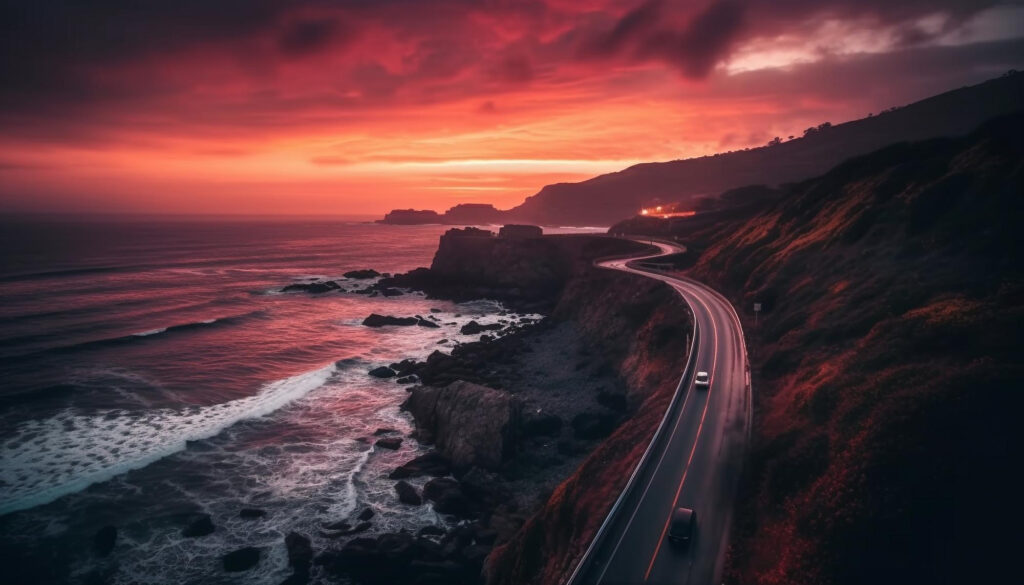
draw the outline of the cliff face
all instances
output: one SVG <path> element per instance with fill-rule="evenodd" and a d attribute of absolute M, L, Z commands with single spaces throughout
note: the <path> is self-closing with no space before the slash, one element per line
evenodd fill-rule
<path fill-rule="evenodd" d="M 626 380 L 631 416 L 590 454 L 573 474 L 558 486 L 544 505 L 509 542 L 497 548 L 488 559 L 486 570 L 489 584 L 557 583 L 570 572 L 588 545 L 648 444 L 669 403 L 685 364 L 692 328 L 690 312 L 680 297 L 667 285 L 638 276 L 591 268 L 577 272 L 563 290 L 554 313 L 554 318 L 574 320 L 601 349 L 601 357 Z"/>
<path fill-rule="evenodd" d="M 682 202 L 688 206 L 702 196 L 715 196 L 729 189 L 754 184 L 776 185 L 805 179 L 824 172 L 847 158 L 867 153 L 895 142 L 968 133 L 983 122 L 995 116 L 1015 111 L 1024 100 L 1024 75 L 1018 74 L 949 92 L 876 116 L 837 125 L 779 145 L 692 159 L 636 165 L 618 172 L 598 176 L 582 182 L 548 185 L 508 212 L 507 219 L 557 225 L 610 225 L 617 221 L 634 216 L 641 207 L 656 200 L 668 203 Z"/>
<path fill-rule="evenodd" d="M 419 269 L 381 281 L 382 286 L 411 287 L 426 291 L 430 296 L 460 300 L 487 298 L 501 300 L 518 309 L 549 312 L 557 301 L 562 290 L 581 266 L 588 266 L 594 257 L 644 250 L 644 246 L 633 242 L 583 236 L 495 237 L 492 232 L 473 228 L 453 228 L 440 237 L 438 250 L 429 269 Z"/>
<path fill-rule="evenodd" d="M 748 584 L 960 583 L 998 580 L 1011 554 L 1004 513 L 1015 500 L 1006 482 L 1006 468 L 1019 456 L 1010 445 L 1019 444 L 1020 381 L 1024 378 L 1019 352 L 1024 342 L 1024 275 L 1021 270 L 1024 173 L 1024 114 L 996 121 L 965 138 L 898 145 L 846 163 L 819 178 L 797 185 L 783 201 L 756 218 L 718 230 L 697 262 L 692 275 L 728 291 L 746 316 L 754 374 L 755 424 L 751 462 L 741 495 L 727 581 Z M 749 312 L 754 301 L 765 308 L 755 329 Z"/>
<path fill-rule="evenodd" d="M 543 283 L 551 305 L 551 321 L 570 321 L 592 347 L 591 361 L 603 364 L 600 369 L 614 372 L 626 382 L 625 420 L 588 455 L 578 469 L 556 487 L 546 501 L 506 543 L 495 548 L 487 560 L 487 582 L 501 584 L 556 583 L 571 571 L 619 494 L 663 416 L 685 365 L 692 332 L 691 314 L 683 301 L 668 285 L 638 276 L 593 267 L 594 258 L 647 251 L 648 247 L 634 242 L 589 236 L 554 236 L 501 239 L 478 233 L 452 230 L 443 237 L 432 267 L 411 276 L 434 294 L 464 296 L 467 290 L 488 290 L 497 293 L 523 287 L 523 283 Z M 459 288 L 455 282 L 467 282 L 468 289 Z"/>

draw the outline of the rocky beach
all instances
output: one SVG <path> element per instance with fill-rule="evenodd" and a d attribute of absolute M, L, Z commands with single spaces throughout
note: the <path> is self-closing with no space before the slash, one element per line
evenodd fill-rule
<path fill-rule="evenodd" d="M 405 386 L 409 396 L 401 407 L 413 420 L 413 431 L 403 437 L 394 429 L 378 428 L 375 444 L 386 449 L 413 440 L 428 450 L 391 470 L 396 500 L 407 506 L 430 506 L 448 521 L 441 525 L 361 536 L 371 526 L 373 510 L 339 525 L 337 545 L 316 553 L 313 563 L 326 574 L 365 583 L 493 583 L 485 568 L 500 565 L 516 568 L 507 574 L 531 578 L 572 564 L 604 516 L 654 430 L 649 420 L 660 417 L 686 356 L 691 326 L 686 308 L 666 286 L 642 279 L 593 267 L 596 258 L 642 251 L 646 247 L 635 242 L 590 236 L 539 236 L 539 227 L 506 227 L 498 234 L 472 228 L 449 230 L 441 239 L 431 267 L 386 277 L 369 287 L 371 294 L 387 290 L 418 290 L 438 299 L 491 298 L 520 313 L 542 313 L 544 319 L 502 317 L 493 325 L 466 324 L 461 331 L 480 335 L 480 340 L 456 345 L 449 354 L 436 351 L 423 361 L 404 360 L 369 374 L 388 377 Z M 415 326 L 431 316 L 370 315 L 364 326 Z M 537 557 L 537 531 L 546 531 L 550 554 Z M 561 516 L 558 529 L 549 531 L 552 512 Z"/>

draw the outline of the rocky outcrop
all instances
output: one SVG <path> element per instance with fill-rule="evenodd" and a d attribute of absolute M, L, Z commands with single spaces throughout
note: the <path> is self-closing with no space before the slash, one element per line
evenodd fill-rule
<path fill-rule="evenodd" d="M 416 536 L 406 533 L 386 533 L 375 538 L 365 537 L 354 538 L 339 549 L 325 551 L 314 560 L 327 575 L 354 579 L 358 582 L 373 585 L 390 585 L 402 583 L 415 583 L 421 585 L 476 585 L 482 583 L 481 572 L 482 564 L 493 543 L 486 531 L 478 525 L 465 525 L 456 528 L 437 539 L 437 529 L 430 530 Z"/>
<path fill-rule="evenodd" d="M 289 532 L 285 538 L 285 544 L 288 555 L 289 566 L 293 569 L 293 574 L 287 579 L 283 585 L 303 585 L 309 581 L 309 574 L 313 557 L 313 552 L 311 542 L 309 538 L 301 534 L 294 532 Z"/>
<path fill-rule="evenodd" d="M 313 294 L 320 294 L 336 290 L 343 288 L 334 281 L 320 281 L 308 283 L 296 283 L 285 286 L 281 292 L 305 292 Z"/>
<path fill-rule="evenodd" d="M 385 215 L 383 219 L 376 221 L 379 223 L 401 225 L 430 224 L 490 224 L 502 222 L 506 212 L 496 209 L 493 205 L 484 203 L 464 203 L 452 207 L 442 214 L 432 210 L 393 210 Z"/>
<path fill-rule="evenodd" d="M 403 480 L 401 480 L 396 483 L 395 488 L 400 502 L 410 505 L 417 506 L 422 505 L 422 499 L 419 493 L 414 486 Z"/>
<path fill-rule="evenodd" d="M 488 331 L 494 331 L 502 329 L 503 325 L 499 323 L 495 323 L 486 325 L 482 325 L 472 319 L 470 322 L 460 328 L 460 333 L 466 335 L 476 335 Z"/>
<path fill-rule="evenodd" d="M 393 450 L 396 450 L 402 446 L 403 440 L 401 437 L 387 437 L 379 439 L 375 442 L 375 446 L 382 448 Z"/>
<path fill-rule="evenodd" d="M 435 444 L 440 452 L 449 459 L 456 469 L 466 469 L 473 466 L 496 470 L 514 452 L 520 421 L 521 406 L 517 398 L 505 392 L 463 381 L 457 381 L 441 388 L 424 386 L 414 387 L 411 394 L 401 407 L 411 413 L 417 425 L 416 435 L 421 441 Z"/>
<path fill-rule="evenodd" d="M 371 376 L 379 378 L 390 378 L 396 376 L 396 372 L 390 368 L 386 366 L 382 366 L 369 370 L 368 373 Z"/>
<path fill-rule="evenodd" d="M 381 315 L 374 313 L 363 319 L 362 325 L 369 327 L 398 326 L 412 326 L 417 325 L 418 321 L 417 317 L 396 317 L 388 315 Z"/>
<path fill-rule="evenodd" d="M 192 522 L 182 530 L 181 535 L 187 538 L 201 537 L 213 533 L 215 529 L 212 519 L 208 514 L 202 514 L 194 518 Z"/>
<path fill-rule="evenodd" d="M 441 216 L 436 212 L 432 210 L 396 209 L 387 213 L 383 219 L 377 221 L 377 223 L 400 225 L 406 225 L 429 224 L 443 223 Z"/>
<path fill-rule="evenodd" d="M 225 571 L 230 572 L 237 572 L 246 571 L 256 566 L 259 562 L 261 555 L 260 549 L 253 547 L 244 547 L 223 556 L 223 566 Z"/>
<path fill-rule="evenodd" d="M 389 474 L 389 478 L 394 479 L 400 479 L 428 475 L 437 477 L 446 475 L 451 472 L 451 463 L 445 456 L 435 451 L 431 451 L 417 457 L 397 468 Z"/>
<path fill-rule="evenodd" d="M 344 277 L 352 279 L 370 279 L 375 278 L 381 276 L 381 274 L 375 270 L 371 269 L 364 269 L 360 270 L 356 270 L 345 272 L 343 275 Z"/>

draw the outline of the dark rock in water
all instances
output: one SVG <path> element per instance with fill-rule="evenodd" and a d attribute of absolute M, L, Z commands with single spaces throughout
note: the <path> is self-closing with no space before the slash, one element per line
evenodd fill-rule
<path fill-rule="evenodd" d="M 263 517 L 267 514 L 264 510 L 252 508 L 244 508 L 239 511 L 239 517 L 245 519 L 254 519 Z"/>
<path fill-rule="evenodd" d="M 324 526 L 328 530 L 337 530 L 337 532 L 327 533 L 321 533 L 321 535 L 330 538 L 336 538 L 344 536 L 348 536 L 364 532 L 370 529 L 373 525 L 368 521 L 364 521 L 360 522 L 353 527 L 349 522 L 341 521 Z"/>
<path fill-rule="evenodd" d="M 372 298 L 375 297 L 379 296 L 379 292 L 375 290 L 371 292 L 369 296 Z"/>
<path fill-rule="evenodd" d="M 320 294 L 341 289 L 340 285 L 333 281 L 322 281 L 324 282 L 302 283 L 296 283 L 285 286 L 281 292 L 305 292 L 313 294 Z"/>
<path fill-rule="evenodd" d="M 289 532 L 285 538 L 285 544 L 288 552 L 289 564 L 293 568 L 298 569 L 302 568 L 308 570 L 313 558 L 313 553 L 310 539 L 304 535 L 294 532 Z"/>
<path fill-rule="evenodd" d="M 363 270 L 356 270 L 347 272 L 343 274 L 344 277 L 352 279 L 368 279 L 375 278 L 381 276 L 380 272 L 370 269 L 365 269 Z"/>
<path fill-rule="evenodd" d="M 363 510 L 357 517 L 358 520 L 363 521 L 368 521 L 375 516 L 375 511 L 371 508 L 368 507 Z"/>
<path fill-rule="evenodd" d="M 367 295 L 376 294 L 376 291 L 373 290 L 369 288 L 365 288 L 361 289 L 352 289 L 352 291 L 356 294 L 360 294 Z"/>
<path fill-rule="evenodd" d="M 97 557 L 106 557 L 111 553 L 115 545 L 117 537 L 117 528 L 111 525 L 107 525 L 98 530 L 94 536 L 93 543 L 93 550 Z"/>
<path fill-rule="evenodd" d="M 421 318 L 417 320 L 417 325 L 422 327 L 431 328 L 439 328 L 440 326 L 436 323 L 432 321 Z"/>
<path fill-rule="evenodd" d="M 555 414 L 547 413 L 527 412 L 523 417 L 523 434 L 527 436 L 536 436 L 540 435 L 549 436 L 555 436 L 560 433 L 563 425 L 562 419 Z"/>
<path fill-rule="evenodd" d="M 402 445 L 403 439 L 399 437 L 389 437 L 383 438 L 377 440 L 375 444 L 378 448 L 379 447 L 392 450 L 397 450 Z"/>
<path fill-rule="evenodd" d="M 433 525 L 429 525 L 420 529 L 417 533 L 418 536 L 441 536 L 445 534 L 445 530 L 438 526 Z"/>
<path fill-rule="evenodd" d="M 458 481 L 450 478 L 436 478 L 429 481 L 424 485 L 423 496 L 426 500 L 434 501 L 434 508 L 438 513 L 460 516 L 466 516 L 470 514 L 470 503 L 463 492 Z"/>
<path fill-rule="evenodd" d="M 584 439 L 588 440 L 602 438 L 610 435 L 615 428 L 616 417 L 610 414 L 584 413 L 580 413 L 573 418 L 572 423 L 574 431 L 574 436 L 578 439 Z"/>
<path fill-rule="evenodd" d="M 381 378 L 388 378 L 393 377 L 397 374 L 392 369 L 386 366 L 380 366 L 382 367 L 375 368 L 369 371 L 368 374 L 374 377 Z"/>
<path fill-rule="evenodd" d="M 404 294 L 401 290 L 395 288 L 389 287 L 385 287 L 385 288 L 380 289 L 381 296 L 388 297 L 400 296 Z"/>
<path fill-rule="evenodd" d="M 451 464 L 448 459 L 436 451 L 431 451 L 413 459 L 397 468 L 389 474 L 389 479 L 400 479 L 425 475 L 438 477 L 448 475 L 451 471 Z"/>
<path fill-rule="evenodd" d="M 394 434 L 400 432 L 396 429 L 390 428 L 378 428 L 372 433 L 376 436 L 378 436 L 390 434 Z"/>
<path fill-rule="evenodd" d="M 405 359 L 400 362 L 396 362 L 389 365 L 399 376 L 405 376 L 413 373 L 419 365 L 419 363 L 411 359 Z"/>
<path fill-rule="evenodd" d="M 418 378 L 414 375 L 409 375 L 396 379 L 396 383 L 401 384 L 411 384 L 416 383 Z"/>
<path fill-rule="evenodd" d="M 482 342 L 489 342 L 494 340 L 494 337 L 488 334 L 485 334 L 480 336 L 479 341 Z"/>
<path fill-rule="evenodd" d="M 232 572 L 239 572 L 248 570 L 257 565 L 260 559 L 260 550 L 255 547 L 246 547 L 227 554 L 223 556 L 223 564 L 225 571 Z"/>
<path fill-rule="evenodd" d="M 487 331 L 492 331 L 501 329 L 502 325 L 497 323 L 486 325 L 482 325 L 474 320 L 472 320 L 460 328 L 460 333 L 467 335 L 475 335 Z"/>
<path fill-rule="evenodd" d="M 433 313 L 440 313 L 443 311 L 440 309 L 434 308 L 430 308 L 430 312 Z"/>
<path fill-rule="evenodd" d="M 363 320 L 362 325 L 370 327 L 395 326 L 412 326 L 417 324 L 417 319 L 414 317 L 398 317 L 381 315 L 374 313 Z"/>
<path fill-rule="evenodd" d="M 181 531 L 182 537 L 200 537 L 208 535 L 214 532 L 215 528 L 211 518 L 208 514 L 203 514 L 197 518 Z"/>
<path fill-rule="evenodd" d="M 281 585 L 303 585 L 309 581 L 309 572 L 311 567 L 313 556 L 313 552 L 310 539 L 303 535 L 295 532 L 291 532 L 285 536 L 285 543 L 288 554 L 289 561 L 289 565 L 293 570 L 293 574 Z"/>
<path fill-rule="evenodd" d="M 449 340 L 447 339 L 442 339 L 438 341 L 437 344 L 441 345 L 445 345 L 449 343 Z"/>
<path fill-rule="evenodd" d="M 414 486 L 403 480 L 396 482 L 395 488 L 401 503 L 417 506 L 422 505 L 422 498 Z"/>
<path fill-rule="evenodd" d="M 435 451 L 431 451 L 399 466 L 387 476 L 393 479 L 400 479 L 404 477 L 416 477 L 420 475 L 432 475 L 439 478 L 442 475 L 446 475 L 452 472 L 452 462 L 441 454 Z"/>
<path fill-rule="evenodd" d="M 330 530 L 347 531 L 351 530 L 352 527 L 350 523 L 346 521 L 338 521 L 330 524 L 325 525 L 324 528 Z"/>

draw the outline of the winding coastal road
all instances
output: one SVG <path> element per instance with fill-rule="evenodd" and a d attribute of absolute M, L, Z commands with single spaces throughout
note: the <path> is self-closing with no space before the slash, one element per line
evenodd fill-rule
<path fill-rule="evenodd" d="M 733 504 L 749 436 L 751 409 L 749 369 L 741 325 L 732 305 L 716 291 L 688 278 L 671 276 L 644 265 L 645 261 L 682 251 L 679 246 L 654 241 L 661 253 L 647 257 L 610 260 L 598 264 L 603 267 L 638 274 L 663 281 L 673 287 L 691 307 L 698 334 L 694 357 L 684 374 L 663 425 L 664 431 L 657 434 L 646 457 L 570 583 L 574 584 L 682 584 L 709 585 L 721 582 Z M 683 548 L 666 540 L 670 515 L 676 507 L 692 508 L 698 515 L 692 542 Z M 697 390 L 692 383 L 696 371 L 710 372 L 710 388 Z"/>

